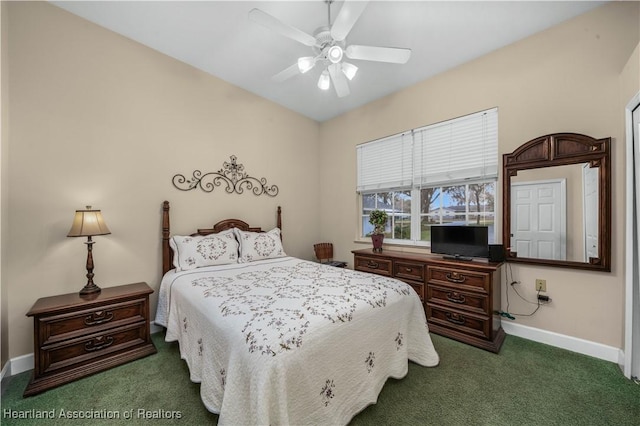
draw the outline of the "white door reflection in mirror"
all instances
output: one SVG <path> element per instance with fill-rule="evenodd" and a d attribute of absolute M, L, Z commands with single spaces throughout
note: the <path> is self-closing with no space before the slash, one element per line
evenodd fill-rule
<path fill-rule="evenodd" d="M 512 252 L 516 252 L 518 257 L 560 260 L 566 260 L 566 179 L 555 179 L 526 182 L 514 182 L 511 187 L 512 205 L 511 248 Z"/>
<path fill-rule="evenodd" d="M 585 256 L 586 262 L 590 258 L 598 258 L 598 168 L 590 167 L 588 163 L 583 166 L 584 219 L 585 217 L 584 226 Z"/>

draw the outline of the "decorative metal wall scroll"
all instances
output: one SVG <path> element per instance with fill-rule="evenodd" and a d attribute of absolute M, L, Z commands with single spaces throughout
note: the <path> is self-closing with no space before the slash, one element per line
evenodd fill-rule
<path fill-rule="evenodd" d="M 276 185 L 267 185 L 266 178 L 257 179 L 248 175 L 244 170 L 244 165 L 236 163 L 237 156 L 230 156 L 231 162 L 223 162 L 223 168 L 216 172 L 211 172 L 203 174 L 200 170 L 195 170 L 189 180 L 183 174 L 176 174 L 172 179 L 173 185 L 178 189 L 184 191 L 189 191 L 198 187 L 206 192 L 212 192 L 215 188 L 224 184 L 226 185 L 225 190 L 228 193 L 234 193 L 242 194 L 245 189 L 251 191 L 255 196 L 266 195 L 274 197 L 278 194 L 279 190 Z"/>

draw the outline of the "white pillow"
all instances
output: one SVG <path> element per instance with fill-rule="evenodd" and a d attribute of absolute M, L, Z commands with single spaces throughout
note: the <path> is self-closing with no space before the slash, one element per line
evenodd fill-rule
<path fill-rule="evenodd" d="M 282 246 L 279 228 L 275 228 L 267 232 L 250 232 L 244 231 L 234 228 L 240 247 L 240 256 L 238 262 L 243 263 L 264 259 L 282 257 L 286 256 Z"/>
<path fill-rule="evenodd" d="M 232 229 L 215 234 L 211 234 L 206 236 L 173 236 L 170 240 L 170 246 L 173 250 L 174 254 L 173 259 L 173 264 L 177 271 L 183 271 L 205 266 L 220 265 L 234 263 L 238 263 L 238 242 Z"/>

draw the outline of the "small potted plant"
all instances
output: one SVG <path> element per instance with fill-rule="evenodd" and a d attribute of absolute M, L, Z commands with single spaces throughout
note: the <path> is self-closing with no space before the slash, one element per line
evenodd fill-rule
<path fill-rule="evenodd" d="M 384 236 L 385 228 L 388 218 L 387 213 L 383 210 L 374 209 L 370 212 L 369 217 L 369 223 L 373 225 L 374 229 L 371 233 L 371 237 L 374 248 L 372 249 L 376 252 L 381 252 Z"/>

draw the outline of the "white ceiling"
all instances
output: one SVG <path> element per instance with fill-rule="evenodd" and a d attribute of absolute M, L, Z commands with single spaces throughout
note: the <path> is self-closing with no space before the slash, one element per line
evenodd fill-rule
<path fill-rule="evenodd" d="M 405 65 L 349 60 L 360 68 L 355 78 L 349 83 L 351 95 L 339 99 L 333 90 L 321 91 L 316 85 L 321 69 L 315 69 L 280 83 L 271 80 L 272 76 L 295 63 L 298 57 L 311 55 L 311 48 L 277 34 L 262 26 L 248 20 L 248 11 L 258 8 L 311 35 L 319 27 L 327 25 L 327 4 L 321 0 L 306 1 L 56 1 L 52 3 L 75 14 L 215 76 L 318 121 L 326 120 L 469 61 L 601 5 L 605 1 L 371 1 L 347 37 L 347 44 L 412 48 L 411 59 Z M 336 1 L 331 7 L 332 21 L 338 13 L 343 1 Z"/>

